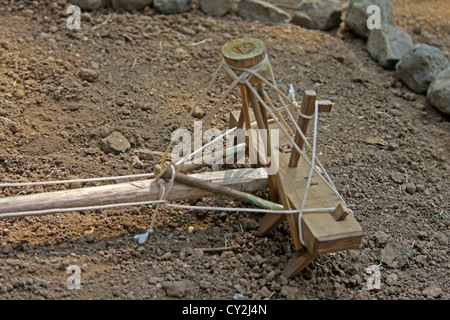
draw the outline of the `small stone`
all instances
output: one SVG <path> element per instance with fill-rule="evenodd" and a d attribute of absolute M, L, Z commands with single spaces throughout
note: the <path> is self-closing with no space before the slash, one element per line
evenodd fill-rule
<path fill-rule="evenodd" d="M 3 245 L 2 252 L 2 253 L 7 254 L 11 253 L 13 252 L 13 248 L 9 245 L 5 245 L 4 247 Z"/>
<path fill-rule="evenodd" d="M 123 98 L 119 97 L 116 99 L 116 105 L 120 107 L 124 106 L 126 102 L 125 101 Z"/>
<path fill-rule="evenodd" d="M 386 278 L 385 282 L 386 284 L 391 286 L 396 285 L 398 280 L 398 276 L 395 274 L 389 274 Z"/>
<path fill-rule="evenodd" d="M 288 300 L 295 300 L 295 296 L 297 292 L 297 288 L 292 287 L 285 285 L 284 284 L 281 288 L 280 293 L 281 296 L 286 298 Z"/>
<path fill-rule="evenodd" d="M 256 228 L 258 226 L 258 222 L 255 221 L 255 220 L 247 218 L 242 218 L 241 220 L 241 224 L 245 231 L 246 230 L 252 230 Z"/>
<path fill-rule="evenodd" d="M 403 184 L 406 180 L 405 176 L 402 174 L 396 171 L 392 171 L 390 176 L 393 181 L 399 184 Z"/>
<path fill-rule="evenodd" d="M 370 300 L 370 293 L 368 291 L 362 290 L 357 290 L 353 296 L 353 300 Z"/>
<path fill-rule="evenodd" d="M 422 184 L 417 184 L 416 187 L 416 192 L 421 193 L 425 190 L 425 186 Z"/>
<path fill-rule="evenodd" d="M 171 260 L 173 257 L 171 252 L 166 252 L 161 258 L 164 260 Z"/>
<path fill-rule="evenodd" d="M 350 165 L 353 161 L 353 155 L 349 153 L 345 155 L 343 161 L 345 165 Z"/>
<path fill-rule="evenodd" d="M 382 262 L 387 266 L 393 268 L 400 268 L 404 266 L 408 261 L 408 252 L 403 249 L 401 244 L 395 241 L 390 241 L 386 246 L 386 247 L 381 250 L 381 254 Z"/>
<path fill-rule="evenodd" d="M 94 82 L 98 80 L 99 76 L 99 71 L 97 70 L 89 69 L 85 68 L 81 68 L 79 72 L 78 73 L 78 77 L 79 75 L 80 79 L 90 82 Z"/>
<path fill-rule="evenodd" d="M 259 290 L 258 295 L 263 299 L 269 298 L 271 294 L 271 291 L 265 286 Z"/>
<path fill-rule="evenodd" d="M 442 294 L 442 289 L 436 286 L 428 286 L 430 287 L 426 287 L 422 292 L 422 296 L 423 295 L 426 297 L 439 298 Z"/>
<path fill-rule="evenodd" d="M 419 263 L 420 264 L 425 265 L 427 261 L 427 256 L 425 255 L 419 255 L 414 258 L 415 262 Z"/>
<path fill-rule="evenodd" d="M 96 61 L 91 61 L 91 68 L 95 70 L 98 70 L 99 68 L 99 63 L 95 62 Z"/>
<path fill-rule="evenodd" d="M 181 298 L 185 296 L 187 285 L 186 281 L 166 281 L 162 283 L 162 287 L 166 292 L 167 296 L 172 297 L 176 297 Z"/>
<path fill-rule="evenodd" d="M 145 160 L 150 161 L 154 159 L 154 154 L 151 150 L 143 148 L 142 148 L 138 150 L 138 156 L 140 160 Z"/>
<path fill-rule="evenodd" d="M 412 195 L 413 194 L 416 192 L 416 185 L 414 183 L 410 182 L 406 184 L 406 191 L 410 194 Z"/>
<path fill-rule="evenodd" d="M 314 270 L 310 268 L 306 268 L 303 273 L 303 277 L 307 280 L 309 280 L 313 279 L 315 275 L 315 271 Z"/>
<path fill-rule="evenodd" d="M 142 105 L 141 110 L 144 111 L 150 111 L 154 108 L 153 107 L 150 103 L 146 103 Z"/>
<path fill-rule="evenodd" d="M 388 149 L 388 150 L 393 151 L 397 150 L 399 148 L 399 144 L 395 142 L 389 142 L 388 147 L 387 145 Z"/>
<path fill-rule="evenodd" d="M 198 107 L 196 107 L 194 111 L 191 110 L 189 111 L 192 111 L 192 116 L 196 118 L 200 119 L 204 116 L 204 112 Z"/>
<path fill-rule="evenodd" d="M 131 144 L 130 143 L 121 133 L 117 132 L 114 132 L 102 140 L 101 147 L 102 149 L 105 153 L 109 153 L 118 154 L 126 152 L 127 150 L 131 148 Z"/>
<path fill-rule="evenodd" d="M 95 234 L 93 233 L 89 233 L 84 235 L 85 240 L 87 243 L 91 243 L 94 242 L 95 238 Z"/>
<path fill-rule="evenodd" d="M 185 261 L 186 259 L 186 251 L 187 250 L 184 249 L 180 250 L 179 255 L 180 260 Z"/>
<path fill-rule="evenodd" d="M 141 255 L 143 255 L 145 253 L 146 249 L 144 246 L 140 246 L 137 248 L 137 252 Z"/>
<path fill-rule="evenodd" d="M 3 117 L 7 117 L 9 116 L 9 112 L 7 110 L 3 109 L 0 108 L 0 116 Z"/>
<path fill-rule="evenodd" d="M 389 235 L 382 231 L 378 231 L 380 232 L 375 233 L 374 238 L 375 236 L 375 243 L 377 247 L 381 247 L 385 245 L 388 241 L 389 239 Z"/>
<path fill-rule="evenodd" d="M 424 240 L 428 238 L 428 235 L 425 231 L 421 230 L 418 233 L 418 237 L 420 240 Z"/>
<path fill-rule="evenodd" d="M 73 175 L 72 175 L 68 177 L 71 179 L 69 180 L 76 180 L 71 182 L 70 182 L 68 186 L 69 186 L 69 189 L 75 189 L 80 188 L 82 187 L 82 183 L 77 181 L 75 181 L 79 178 Z"/>
<path fill-rule="evenodd" d="M 239 293 L 238 293 L 233 296 L 233 300 L 244 300 L 244 295 Z"/>
<path fill-rule="evenodd" d="M 287 285 L 288 281 L 288 280 L 285 276 L 281 275 L 280 274 L 279 281 L 282 286 L 283 286 Z"/>
<path fill-rule="evenodd" d="M 350 283 L 352 285 L 355 287 L 356 287 L 361 284 L 362 280 L 360 276 L 361 275 L 355 274 L 351 276 Z"/>

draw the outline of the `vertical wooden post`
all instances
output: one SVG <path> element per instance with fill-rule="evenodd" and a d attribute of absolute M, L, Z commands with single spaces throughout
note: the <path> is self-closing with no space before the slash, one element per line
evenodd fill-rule
<path fill-rule="evenodd" d="M 309 116 L 313 115 L 315 110 L 316 96 L 316 91 L 309 90 L 304 93 L 301 105 L 301 112 L 305 115 Z M 297 167 L 300 158 L 300 154 L 293 146 L 288 166 L 291 167 Z M 298 125 L 304 135 L 306 136 L 307 131 L 310 121 L 310 119 L 303 118 L 300 114 L 298 121 Z M 300 133 L 296 132 L 296 135 L 294 141 L 299 148 L 302 150 L 305 142 L 301 137 Z"/>
<path fill-rule="evenodd" d="M 245 123 L 245 129 L 248 129 L 247 130 L 251 128 L 251 124 L 248 106 L 248 96 L 246 88 L 246 86 L 241 84 L 240 86 L 240 90 L 242 103 L 242 110 L 238 123 L 238 128 L 243 128 Z"/>

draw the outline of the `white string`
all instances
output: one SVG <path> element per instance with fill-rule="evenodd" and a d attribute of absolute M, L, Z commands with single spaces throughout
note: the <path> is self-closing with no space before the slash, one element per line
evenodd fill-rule
<path fill-rule="evenodd" d="M 57 213 L 79 211 L 87 211 L 105 209 L 120 207 L 127 207 L 132 206 L 147 205 L 165 203 L 165 201 L 157 200 L 153 200 L 151 201 L 132 202 L 128 203 L 114 204 L 91 206 L 77 207 L 61 208 L 49 209 L 37 210 L 14 212 L 0 213 L 0 218 L 14 218 L 27 216 L 38 215 L 43 215 Z"/>
<path fill-rule="evenodd" d="M 233 127 L 235 128 L 230 129 L 224 133 L 217 137 L 200 148 L 191 153 L 175 163 L 175 165 L 179 165 L 192 157 L 204 149 L 217 141 L 221 139 L 225 136 L 233 132 L 237 129 L 237 127 Z"/>
<path fill-rule="evenodd" d="M 172 165 L 170 165 L 171 169 L 172 169 L 171 174 L 172 174 L 168 185 L 167 190 L 165 184 L 165 183 L 163 179 L 158 179 L 158 184 L 160 188 L 159 193 L 159 200 L 166 200 L 168 194 L 169 194 L 174 182 L 176 174 L 175 167 Z M 152 233 L 153 232 L 153 228 L 156 218 L 158 212 L 160 207 L 159 203 L 155 209 L 152 219 L 150 227 L 147 231 L 148 233 Z"/>
<path fill-rule="evenodd" d="M 313 141 L 313 149 L 311 157 L 311 165 L 304 194 L 299 211 L 298 221 L 299 229 L 299 237 L 303 246 L 305 246 L 303 235 L 302 219 L 304 211 L 304 207 L 306 202 L 309 189 L 310 189 L 312 177 L 314 170 L 316 154 L 317 139 L 318 125 L 318 105 L 317 100 L 315 104 L 315 109 Z"/>
<path fill-rule="evenodd" d="M 65 184 L 75 182 L 85 183 L 90 182 L 97 182 L 119 180 L 124 180 L 140 178 L 153 178 L 155 177 L 154 173 L 148 173 L 146 174 L 137 174 L 121 176 L 101 177 L 94 178 L 76 179 L 57 180 L 49 181 L 25 182 L 14 182 L 0 183 L 0 188 L 15 187 L 22 187 L 37 186 L 50 185 Z"/>
<path fill-rule="evenodd" d="M 234 208 L 226 207 L 199 206 L 179 205 L 166 203 L 165 206 L 177 209 L 195 210 L 214 211 L 242 212 L 257 213 L 264 213 L 284 215 L 287 214 L 298 214 L 298 209 L 292 210 L 275 210 L 259 208 L 246 208 L 238 207 Z M 311 208 L 309 209 L 304 209 L 303 212 L 306 213 L 329 213 L 335 210 L 337 208 Z"/>

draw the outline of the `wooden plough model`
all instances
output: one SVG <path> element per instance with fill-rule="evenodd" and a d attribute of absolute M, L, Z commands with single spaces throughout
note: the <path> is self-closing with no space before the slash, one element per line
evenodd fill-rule
<path fill-rule="evenodd" d="M 279 141 L 268 139 L 264 150 L 258 148 L 254 139 L 226 150 L 224 155 L 216 155 L 215 160 L 232 155 L 240 148 L 255 148 L 260 155 L 267 151 L 268 157 L 276 149 L 278 157 L 271 157 L 271 163 L 247 165 L 247 168 L 188 174 L 200 166 L 184 164 L 182 160 L 176 164 L 164 157 L 156 167 L 154 173 L 124 177 L 112 177 L 108 180 L 116 180 L 128 178 L 153 178 L 117 184 L 11 197 L 0 199 L 0 218 L 42 214 L 144 204 L 157 204 L 156 211 L 159 205 L 171 205 L 167 202 L 220 194 L 260 207 L 257 211 L 266 213 L 259 222 L 258 233 L 264 237 L 287 219 L 295 251 L 282 273 L 287 278 L 293 277 L 303 269 L 319 254 L 359 248 L 363 232 L 316 156 L 318 112 L 331 112 L 333 104 L 329 101 L 317 101 L 315 91 L 306 91 L 298 107 L 293 94 L 289 98 L 278 90 L 264 43 L 260 40 L 252 38 L 241 38 L 229 42 L 222 47 L 223 60 L 219 69 L 223 68 L 230 85 L 224 95 L 229 94 L 235 87 L 239 87 L 243 107 L 230 114 L 230 130 L 257 128 L 261 130 L 279 130 Z M 37 184 L 68 183 L 66 181 L 33 183 L 2 183 L 0 187 L 13 187 Z M 264 88 L 273 89 L 282 106 L 276 108 Z M 269 187 L 270 200 L 258 198 L 254 192 Z M 312 144 L 305 137 L 311 122 L 315 125 Z M 225 99 L 221 99 L 204 121 L 209 122 Z M 277 167 L 276 173 L 266 168 Z M 240 207 L 234 211 L 246 211 Z"/>

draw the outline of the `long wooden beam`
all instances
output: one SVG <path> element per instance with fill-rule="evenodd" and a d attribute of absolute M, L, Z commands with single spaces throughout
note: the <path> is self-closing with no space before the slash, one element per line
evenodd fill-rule
<path fill-rule="evenodd" d="M 12 213 L 53 209 L 62 209 L 137 202 L 158 200 L 160 188 L 156 180 L 143 180 L 117 184 L 43 193 L 20 196 L 9 197 L 0 199 L 0 218 L 4 218 L 1 213 Z M 257 169 L 249 168 L 247 169 L 240 169 L 192 174 L 190 176 L 210 182 L 217 185 L 221 185 L 245 192 L 251 192 L 262 189 L 268 185 L 268 178 L 266 169 L 262 168 Z M 211 195 L 211 193 L 202 189 L 188 186 L 175 182 L 165 200 L 173 201 L 191 199 Z"/>

